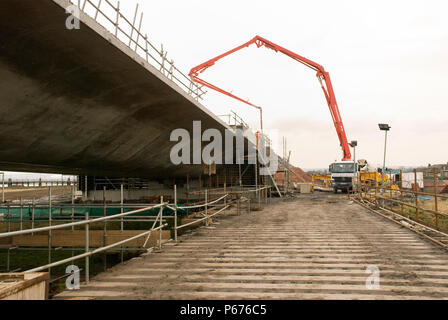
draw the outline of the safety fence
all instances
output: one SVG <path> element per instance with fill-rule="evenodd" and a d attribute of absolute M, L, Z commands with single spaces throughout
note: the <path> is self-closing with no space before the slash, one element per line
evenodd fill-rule
<path fill-rule="evenodd" d="M 100 253 L 104 254 L 108 251 L 121 251 L 121 259 L 123 263 L 123 252 L 127 250 L 139 251 L 146 251 L 156 247 L 162 250 L 162 230 L 168 230 L 174 237 L 174 241 L 178 242 L 178 233 L 182 229 L 203 224 L 208 226 L 212 218 L 224 212 L 232 206 L 236 206 L 238 216 L 241 212 L 242 204 L 247 203 L 247 212 L 250 213 L 250 197 L 242 197 L 243 193 L 229 192 L 216 197 L 217 189 L 210 192 L 204 189 L 204 201 L 198 204 L 182 205 L 178 203 L 177 186 L 174 186 L 174 203 L 168 203 L 160 196 L 160 203 L 151 205 L 137 204 L 113 204 L 93 205 L 98 210 L 103 210 L 103 216 L 90 217 L 87 207 L 92 205 L 68 204 L 58 204 L 53 206 L 51 201 L 46 205 L 34 205 L 32 212 L 39 208 L 47 211 L 46 217 L 35 218 L 35 216 L 20 215 L 20 219 L 6 219 L 0 223 L 3 227 L 7 225 L 7 231 L 0 233 L 0 245 L 3 240 L 19 236 L 36 236 L 36 238 L 46 235 L 48 242 L 48 248 L 37 248 L 27 247 L 26 250 L 48 250 L 48 264 L 34 267 L 23 272 L 37 272 L 47 270 L 51 275 L 51 269 L 65 264 L 72 263 L 76 260 L 84 259 L 85 282 L 89 283 L 90 267 L 90 257 Z M 52 252 L 64 249 L 53 244 L 53 235 L 59 230 L 67 230 L 66 237 L 69 244 L 72 237 L 85 237 L 82 241 L 84 248 L 66 247 L 65 250 L 72 250 L 72 256 L 52 262 Z M 113 232 L 107 224 L 120 223 L 119 231 L 123 232 L 125 223 L 138 222 L 149 222 L 151 227 L 147 230 L 134 234 L 123 234 L 124 239 L 110 243 L 109 233 Z M 11 251 L 18 249 L 17 246 L 11 245 L 2 247 L 7 250 L 6 266 L 7 272 L 16 271 L 9 268 Z M 193 221 L 179 224 L 178 213 L 185 217 L 187 211 L 194 212 Z M 267 198 L 268 192 L 263 192 L 271 187 L 264 186 L 257 189 L 244 190 L 245 194 L 255 193 L 264 194 Z M 99 229 L 101 231 L 102 241 L 101 245 L 91 246 L 90 241 L 99 235 L 92 234 Z M 53 208 L 68 210 L 68 215 L 58 215 L 56 220 L 53 214 Z M 153 233 L 159 234 L 155 245 L 149 245 L 149 241 Z M 107 215 L 107 209 L 111 208 L 118 209 L 121 213 Z M 86 209 L 84 216 L 72 214 L 77 209 L 81 210 Z M 24 207 L 6 205 L 2 207 L 19 209 L 24 212 Z M 138 244 L 130 247 L 125 245 L 133 241 Z M 53 277 L 52 281 L 57 281 L 63 277 Z M 81 250 L 85 252 L 75 255 L 74 252 Z M 25 227 L 31 223 L 31 228 Z M 167 241 L 172 241 L 171 236 Z M 14 231 L 11 225 L 15 225 Z"/>
<path fill-rule="evenodd" d="M 425 192 L 421 191 L 423 181 L 418 179 L 416 170 L 414 170 L 414 176 L 413 181 L 409 182 L 403 180 L 403 172 L 400 171 L 395 174 L 389 173 L 389 179 L 388 183 L 384 183 L 370 180 L 368 181 L 358 181 L 357 188 L 357 194 L 354 196 L 363 201 L 367 201 L 377 207 L 381 207 L 427 227 L 432 228 L 439 231 L 448 232 L 448 194 L 438 192 L 439 179 L 437 177 L 437 172 L 434 170 L 432 182 L 434 192 Z M 408 184 L 408 188 L 403 186 Z"/>
<path fill-rule="evenodd" d="M 150 42 L 147 34 L 141 31 L 143 19 L 143 12 L 139 13 L 139 5 L 137 4 L 133 19 L 127 18 L 120 10 L 120 0 L 115 4 L 108 0 L 69 0 L 72 4 L 77 5 L 80 10 L 91 17 L 105 28 L 113 33 L 114 36 L 156 68 L 165 76 L 189 94 L 196 100 L 203 99 L 203 95 L 206 93 L 201 86 L 194 82 L 174 65 L 174 59 L 167 59 L 167 52 L 161 44 L 160 50 Z"/>
<path fill-rule="evenodd" d="M 244 128 L 249 128 L 249 125 L 244 121 L 242 117 L 232 110 L 231 109 L 229 114 L 217 115 L 220 117 L 224 119 L 228 125 L 238 127 L 236 126 L 240 126 Z"/>

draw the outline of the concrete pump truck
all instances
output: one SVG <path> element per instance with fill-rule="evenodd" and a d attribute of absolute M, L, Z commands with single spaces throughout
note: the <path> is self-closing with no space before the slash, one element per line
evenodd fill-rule
<path fill-rule="evenodd" d="M 351 160 L 351 154 L 344 127 L 338 107 L 329 74 L 322 66 L 313 61 L 299 55 L 259 36 L 257 36 L 246 43 L 205 62 L 191 69 L 189 75 L 193 81 L 203 85 L 258 109 L 260 114 L 260 134 L 263 134 L 263 129 L 262 108 L 247 101 L 204 80 L 199 78 L 199 74 L 215 64 L 219 60 L 235 52 L 254 44 L 259 48 L 263 46 L 276 52 L 280 52 L 315 71 L 326 99 L 343 153 L 343 157 L 341 162 L 336 162 L 330 165 L 331 178 L 331 184 L 336 193 L 338 190 L 347 191 L 353 188 L 353 181 L 358 170 L 355 162 Z"/>

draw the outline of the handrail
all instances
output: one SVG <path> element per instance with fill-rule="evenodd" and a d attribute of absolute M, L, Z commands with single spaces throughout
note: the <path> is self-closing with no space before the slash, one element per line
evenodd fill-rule
<path fill-rule="evenodd" d="M 33 234 L 41 232 L 48 231 L 49 243 L 48 247 L 49 253 L 49 259 L 47 264 L 24 271 L 26 273 L 46 270 L 50 273 L 52 268 L 80 259 L 85 258 L 85 282 L 89 283 L 89 257 L 95 254 L 101 253 L 116 247 L 120 247 L 123 253 L 123 244 L 133 241 L 142 237 L 146 237 L 143 244 L 136 245 L 143 249 L 148 250 L 147 244 L 153 231 L 159 231 L 157 243 L 160 249 L 162 246 L 162 229 L 169 225 L 166 221 L 167 218 L 174 218 L 174 224 L 173 229 L 175 235 L 174 239 L 177 243 L 177 231 L 191 225 L 199 223 L 205 220 L 207 226 L 209 223 L 209 219 L 221 213 L 232 206 L 236 201 L 238 214 L 240 211 L 240 204 L 245 198 L 236 200 L 226 199 L 233 194 L 230 192 L 216 199 L 209 201 L 207 195 L 207 190 L 204 203 L 192 206 L 180 207 L 177 204 L 177 189 L 174 185 L 174 205 L 168 202 L 164 202 L 162 196 L 160 204 L 151 205 L 143 208 L 117 214 L 90 219 L 88 213 L 85 214 L 85 220 L 59 224 L 51 225 L 51 221 L 57 222 L 59 220 L 51 220 L 51 215 L 49 218 L 50 225 L 45 227 L 34 228 L 34 223 L 32 228 L 18 231 L 12 231 L 0 233 L 0 239 L 20 235 Z M 53 262 L 51 260 L 51 231 L 61 229 L 73 227 L 85 225 L 85 251 L 84 253 Z M 122 221 L 123 217 L 137 214 L 149 210 L 157 209 L 158 207 L 159 211 L 158 216 L 150 216 L 151 220 L 144 220 L 153 224 L 150 229 L 141 233 L 111 244 L 106 245 L 106 221 Z M 91 250 L 89 247 L 90 230 L 89 226 L 94 223 L 104 222 L 104 239 L 103 246 Z M 199 208 L 205 207 L 203 217 L 179 226 L 177 224 L 178 214 L 177 216 L 178 209 L 184 209 Z M 163 212 L 165 208 L 175 211 L 173 216 L 164 216 Z M 256 192 L 270 187 L 261 187 L 254 190 L 246 190 L 246 192 Z M 246 199 L 248 203 L 248 211 L 250 214 L 250 199 Z M 222 204 L 217 204 L 222 201 Z M 106 208 L 105 204 L 102 205 Z"/>
<path fill-rule="evenodd" d="M 230 207 L 230 205 L 224 205 L 224 207 L 216 212 L 212 214 L 207 214 L 207 211 L 205 215 L 205 216 L 201 218 L 196 220 L 179 226 L 175 226 L 175 232 L 177 235 L 177 230 L 192 225 L 210 218 Z M 237 193 L 235 192 L 229 192 L 231 193 L 226 193 L 224 196 L 204 205 L 200 205 L 202 206 L 206 206 L 207 207 L 227 197 L 232 193 Z M 268 189 L 271 187 L 266 186 L 265 187 L 261 187 L 257 189 L 252 190 L 238 191 L 238 193 L 243 193 L 258 192 L 262 190 Z M 184 208 L 191 208 L 200 207 L 198 206 L 192 206 L 188 207 L 181 207 Z"/>
<path fill-rule="evenodd" d="M 0 238 L 4 238 L 14 236 L 40 232 L 53 230 L 66 228 L 68 227 L 84 225 L 108 220 L 133 214 L 143 212 L 149 210 L 166 206 L 166 203 L 153 206 L 123 213 L 98 218 L 63 224 L 37 228 L 27 229 L 23 230 L 0 233 Z"/>
<path fill-rule="evenodd" d="M 65 263 L 90 256 L 110 249 L 139 238 L 149 234 L 153 231 L 159 230 L 168 225 L 167 223 L 156 228 L 153 228 L 138 235 L 132 237 L 100 248 L 75 256 L 64 259 L 56 262 L 35 268 L 25 271 L 26 273 L 33 272 L 38 272 L 50 268 L 61 265 Z"/>
<path fill-rule="evenodd" d="M 262 190 L 271 188 L 270 186 L 266 186 L 258 188 L 252 189 L 243 189 L 242 190 L 240 186 L 235 186 L 231 187 L 227 187 L 225 193 L 223 190 L 221 193 L 222 188 L 208 189 L 209 194 L 231 193 L 246 193 L 257 192 Z M 201 194 L 205 192 L 205 188 L 204 190 L 197 190 L 188 192 L 188 194 Z M 255 185 L 253 186 L 245 186 L 248 187 L 255 187 Z M 240 190 L 231 190 L 235 188 Z M 215 190 L 219 190 L 220 192 L 215 191 Z"/>
<path fill-rule="evenodd" d="M 176 212 L 178 208 L 176 203 L 172 207 L 169 202 L 162 202 L 162 203 L 155 205 L 123 213 L 92 219 L 88 219 L 88 215 L 86 213 L 86 220 L 55 225 L 44 227 L 27 229 L 18 231 L 0 233 L 0 238 L 3 238 L 40 232 L 49 231 L 77 226 L 86 225 L 86 235 L 88 235 L 89 230 L 88 225 L 99 222 L 117 219 L 126 216 L 143 212 L 149 210 L 159 208 L 160 210 L 159 214 L 152 221 L 153 223 L 150 230 L 144 232 L 126 239 L 92 250 L 88 250 L 88 242 L 86 242 L 86 253 L 81 254 L 41 266 L 24 271 L 27 272 L 36 272 L 52 268 L 76 260 L 89 257 L 95 254 L 106 251 L 112 248 L 120 246 L 126 243 L 142 237 L 147 236 L 145 241 L 142 247 L 145 248 L 150 236 L 153 231 L 161 230 L 169 224 L 162 224 L 163 219 L 163 209 L 168 208 Z M 212 201 L 203 203 L 201 206 L 209 206 L 226 198 L 228 194 L 224 195 L 224 196 Z M 204 218 L 212 217 L 231 206 L 228 205 L 215 213 Z M 87 273 L 89 272 L 89 268 L 86 268 L 86 279 L 88 279 Z M 160 225 L 156 228 L 155 226 L 158 221 L 160 221 Z"/>
<path fill-rule="evenodd" d="M 175 228 L 178 230 L 185 227 L 190 225 L 195 224 L 202 221 L 210 218 L 221 212 L 226 209 L 230 207 L 230 205 L 228 205 L 226 206 L 214 213 L 210 215 L 208 215 L 204 217 L 188 223 L 178 226 Z"/>
<path fill-rule="evenodd" d="M 43 227 L 14 231 L 0 233 L 0 238 L 5 238 L 15 236 L 54 230 L 62 229 L 70 227 L 79 226 L 110 220 L 135 214 L 158 208 L 167 208 L 174 211 L 178 209 L 187 209 L 198 208 L 212 205 L 224 199 L 229 196 L 229 193 L 219 198 L 209 202 L 205 202 L 202 204 L 194 206 L 186 206 L 178 207 L 177 204 L 171 205 L 170 203 L 166 202 L 159 204 L 127 212 L 97 218 L 67 223 Z M 159 221 L 159 214 L 155 219 L 155 221 Z"/>
<path fill-rule="evenodd" d="M 211 202 L 198 205 L 190 206 L 185 206 L 179 207 L 177 208 L 186 209 L 200 208 L 202 207 L 209 206 L 222 200 L 227 197 L 228 197 L 229 194 L 225 194 L 225 195 Z"/>

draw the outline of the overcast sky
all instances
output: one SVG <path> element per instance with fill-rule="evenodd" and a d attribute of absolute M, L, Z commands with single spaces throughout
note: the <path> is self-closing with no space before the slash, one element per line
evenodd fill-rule
<path fill-rule="evenodd" d="M 192 67 L 245 42 L 258 35 L 319 63 L 330 73 L 340 110 L 349 140 L 358 140 L 357 156 L 366 159 L 373 164 L 382 164 L 384 137 L 376 125 L 380 122 L 389 123 L 392 127 L 389 137 L 387 164 L 394 166 L 448 162 L 448 61 L 448 25 L 446 1 L 263 1 L 240 1 L 182 0 L 148 1 L 127 0 L 120 3 L 130 18 L 138 1 L 145 14 L 142 28 L 156 46 L 162 43 L 177 66 L 187 73 Z M 342 155 L 337 136 L 321 89 L 313 71 L 283 55 L 267 49 L 253 46 L 222 60 L 203 74 L 203 78 L 263 107 L 265 128 L 281 130 L 279 134 L 287 137 L 293 163 L 304 168 L 324 167 Z M 218 93 L 209 91 L 203 104 L 217 114 L 227 113 L 231 109 L 236 111 L 255 127 L 259 126 L 258 111 Z"/>
<path fill-rule="evenodd" d="M 384 136 L 377 126 L 379 122 L 389 123 L 392 127 L 388 140 L 387 166 L 411 166 L 448 162 L 448 25 L 446 1 L 332 1 L 316 0 L 312 1 L 260 0 L 256 1 L 170 0 L 158 1 L 144 0 L 122 0 L 120 4 L 125 15 L 132 19 L 137 2 L 144 13 L 142 31 L 148 34 L 151 42 L 158 47 L 162 42 L 170 59 L 174 59 L 176 66 L 186 73 L 193 67 L 259 35 L 324 66 L 330 74 L 349 141 L 358 139 L 357 158 L 364 158 L 374 165 L 381 165 L 383 156 Z M 293 164 L 305 168 L 326 168 L 330 162 L 342 157 L 338 139 L 321 89 L 313 71 L 283 55 L 264 48 L 252 46 L 222 60 L 202 75 L 204 79 L 263 107 L 265 128 L 279 130 L 279 135 L 287 138 Z M 202 103 L 216 114 L 224 114 L 234 109 L 254 128 L 259 128 L 259 115 L 257 109 L 210 90 Z M 29 178 L 25 173 L 20 178 Z"/>

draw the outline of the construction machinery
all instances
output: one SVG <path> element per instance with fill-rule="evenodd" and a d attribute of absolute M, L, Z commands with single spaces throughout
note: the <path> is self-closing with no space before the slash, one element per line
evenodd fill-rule
<path fill-rule="evenodd" d="M 328 167 L 331 174 L 330 184 L 336 194 L 340 190 L 345 192 L 356 189 L 356 186 L 368 184 L 376 186 L 380 183 L 388 183 L 389 179 L 387 174 L 383 175 L 376 171 L 373 172 L 369 171 L 370 167 L 367 161 L 362 159 L 355 161 L 336 161 Z"/>
<path fill-rule="evenodd" d="M 331 181 L 331 175 L 312 175 L 312 180 L 313 186 L 319 183 L 319 182 L 323 183 L 326 189 L 328 189 Z"/>
<path fill-rule="evenodd" d="M 377 185 L 382 182 L 388 183 L 389 179 L 389 175 L 385 174 L 384 175 L 378 172 L 360 172 L 360 181 L 363 183 L 367 183 L 367 184 L 371 183 L 373 185 Z"/>
<path fill-rule="evenodd" d="M 338 162 L 334 162 L 329 166 L 329 170 L 331 175 L 331 179 L 330 184 L 336 194 L 340 190 L 343 192 L 348 192 L 349 190 L 353 190 L 357 180 L 358 174 L 358 164 L 353 161 L 342 161 Z"/>
<path fill-rule="evenodd" d="M 199 65 L 191 69 L 189 75 L 193 81 L 247 104 L 259 110 L 260 116 L 260 126 L 261 134 L 263 131 L 263 126 L 262 107 L 256 105 L 216 86 L 204 80 L 199 78 L 199 74 L 202 73 L 221 59 L 235 52 L 254 44 L 259 48 L 263 46 L 276 52 L 280 52 L 300 63 L 314 70 L 319 81 L 325 96 L 332 118 L 340 143 L 343 153 L 343 161 L 347 161 L 351 159 L 351 154 L 344 127 L 338 107 L 329 74 L 322 66 L 313 61 L 301 56 L 259 36 L 257 36 L 244 44 L 222 54 Z"/>

